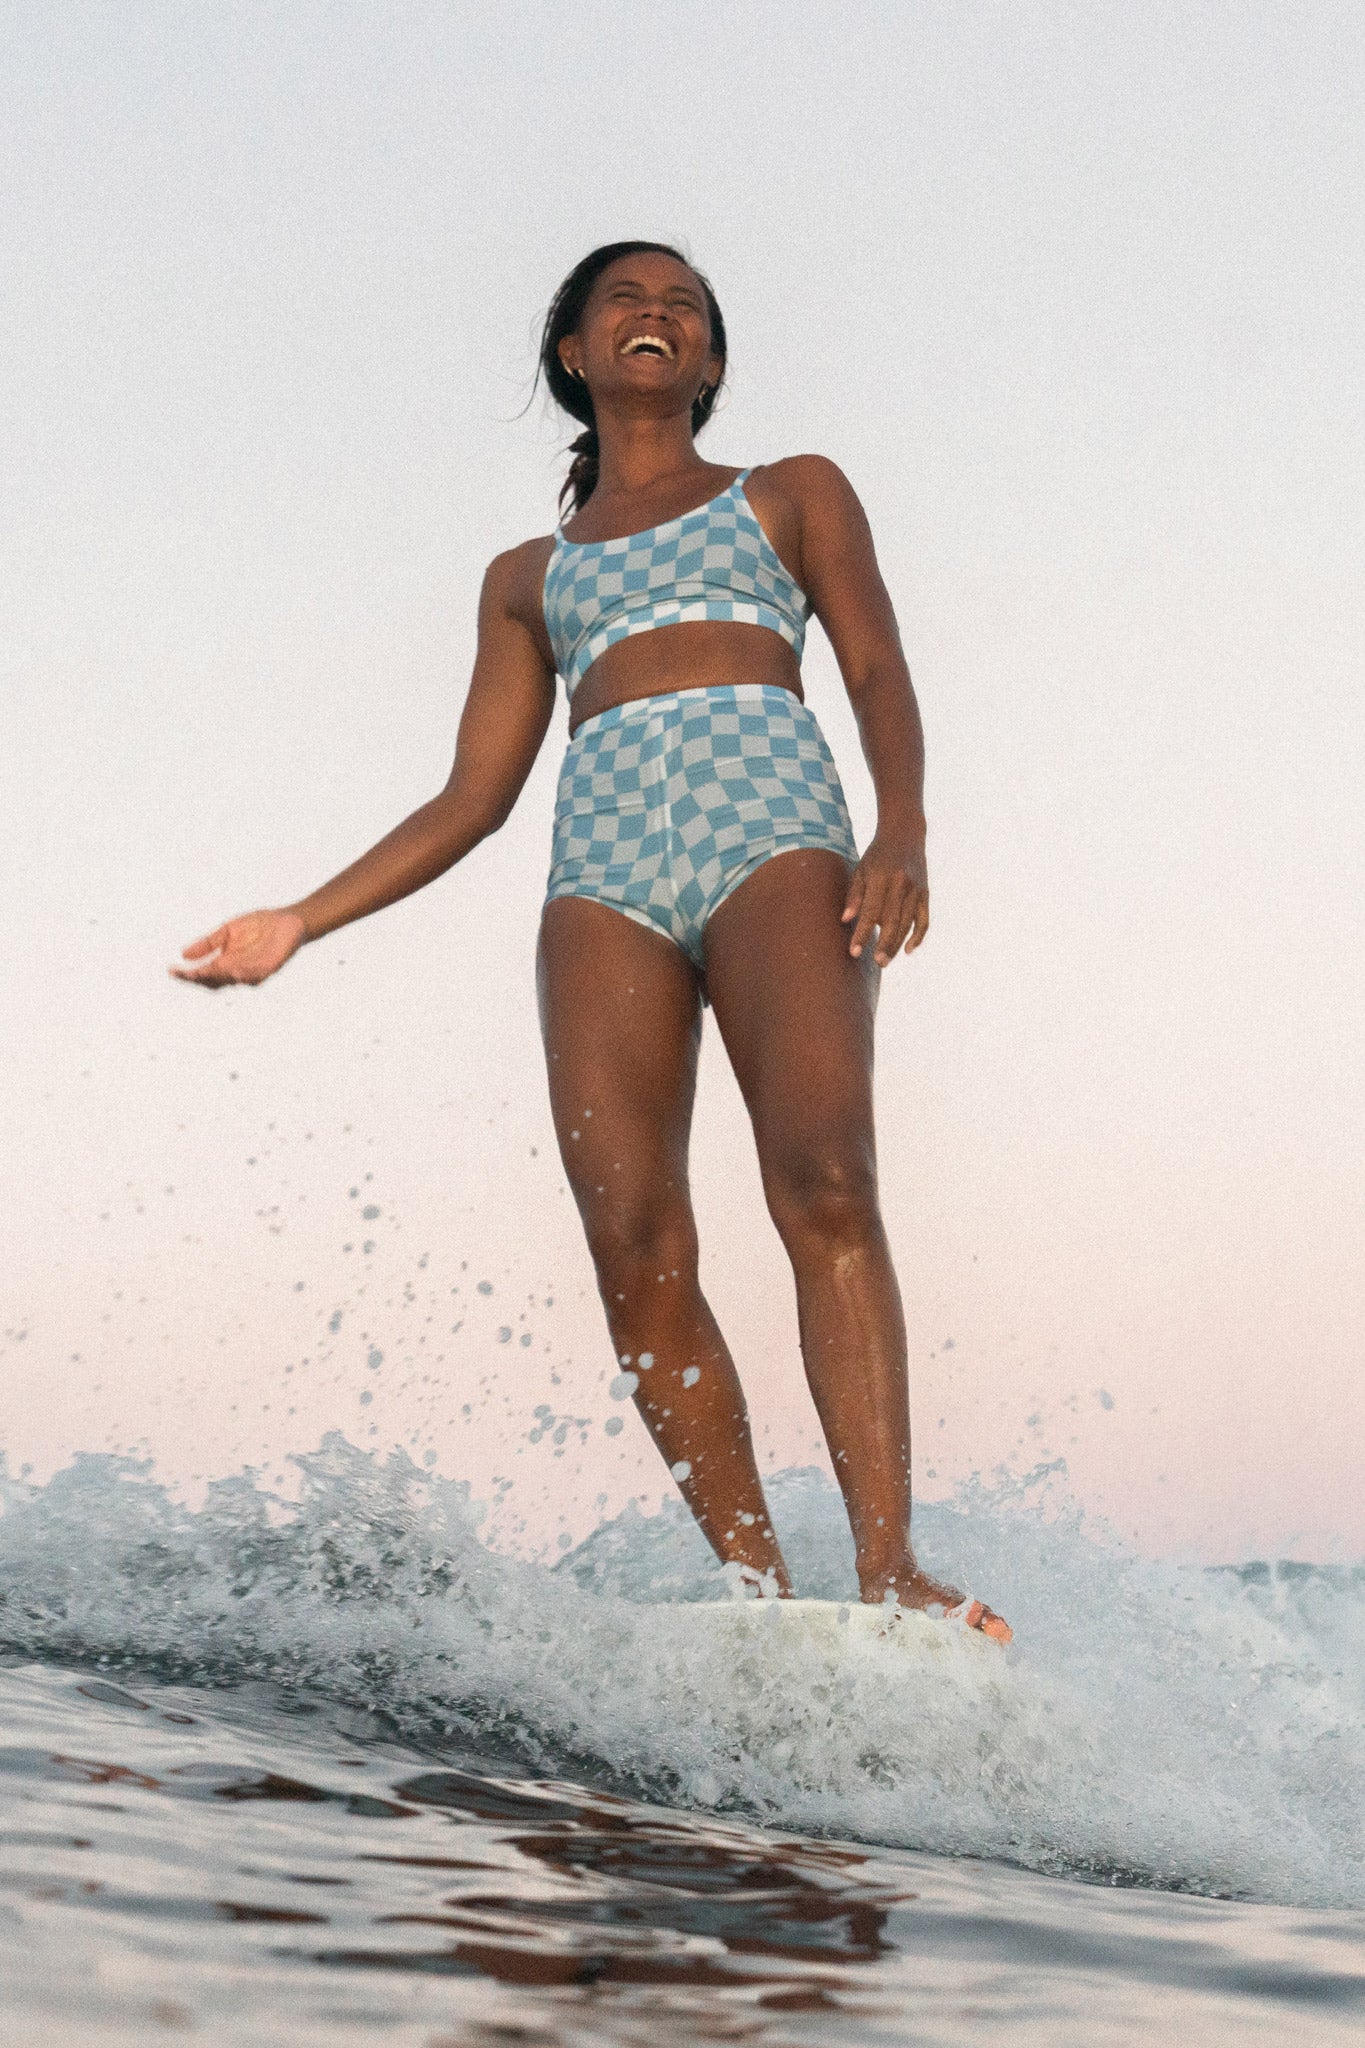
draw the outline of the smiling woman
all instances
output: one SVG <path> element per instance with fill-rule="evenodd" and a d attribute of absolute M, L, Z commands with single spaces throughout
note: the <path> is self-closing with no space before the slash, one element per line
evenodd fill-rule
<path fill-rule="evenodd" d="M 879 971 L 928 929 L 922 726 L 863 509 L 838 468 L 811 454 L 739 471 L 705 462 L 695 446 L 726 370 L 725 326 L 710 283 L 673 248 L 649 241 L 598 248 L 565 279 L 547 315 L 540 362 L 554 398 L 586 429 L 574 444 L 565 523 L 493 560 L 484 580 L 475 666 L 447 786 L 343 873 L 292 906 L 237 917 L 187 948 L 179 977 L 211 988 L 266 980 L 304 943 L 405 896 L 443 873 L 507 819 L 547 732 L 558 672 L 571 698 L 571 737 L 560 778 L 538 966 L 540 1009 L 557 1137 L 592 1252 L 613 1345 L 643 1418 L 715 1554 L 767 1593 L 793 1590 L 768 1517 L 735 1365 L 698 1283 L 698 1245 L 688 1188 L 688 1148 L 703 1008 L 710 1001 L 753 1123 L 767 1202 L 794 1268 L 805 1369 L 849 1512 L 863 1600 L 946 1612 L 1004 1641 L 1011 1632 L 998 1615 L 922 1570 L 910 1545 L 910 1435 L 904 1319 L 877 1195 L 872 1099 L 873 1027 Z M 802 693 L 800 660 L 810 613 L 825 626 L 853 706 L 878 801 L 877 831 L 859 859 L 835 765 Z"/>
<path fill-rule="evenodd" d="M 611 287 L 612 301 L 630 311 L 646 296 L 639 281 L 624 272 L 631 267 L 627 259 L 677 255 L 665 245 L 623 241 L 596 250 L 578 264 L 557 291 L 546 318 L 541 348 L 541 370 L 558 405 L 587 429 L 571 446 L 573 458 L 562 496 L 571 496 L 574 510 L 582 510 L 598 482 L 600 451 L 594 408 L 580 362 L 572 366 L 559 347 L 577 334 L 594 286 L 604 270 L 615 265 L 624 271 Z M 675 278 L 665 294 L 672 311 L 704 328 L 711 373 L 700 384 L 690 411 L 693 438 L 710 419 L 723 378 L 728 353 L 724 317 L 709 281 L 686 265 L 686 274 Z M 624 353 L 658 353 L 675 360 L 678 341 L 674 335 L 641 319 L 638 332 L 627 337 Z"/>

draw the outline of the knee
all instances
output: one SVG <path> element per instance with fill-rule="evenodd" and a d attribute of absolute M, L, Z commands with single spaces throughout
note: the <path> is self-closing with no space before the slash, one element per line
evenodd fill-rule
<path fill-rule="evenodd" d="M 680 1273 L 695 1267 L 697 1251 L 695 1226 L 687 1198 L 668 1186 L 604 1186 L 588 1189 L 580 1197 L 580 1209 L 591 1254 L 601 1282 L 619 1288 L 645 1273 L 652 1282 L 661 1274 Z"/>
<path fill-rule="evenodd" d="M 814 1247 L 832 1252 L 855 1248 L 881 1231 L 875 1166 L 870 1156 L 842 1147 L 811 1147 L 781 1158 L 765 1170 L 765 1190 L 772 1218 L 789 1249 Z"/>

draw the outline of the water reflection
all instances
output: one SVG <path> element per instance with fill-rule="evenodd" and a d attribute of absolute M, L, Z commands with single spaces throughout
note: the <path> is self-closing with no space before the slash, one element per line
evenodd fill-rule
<path fill-rule="evenodd" d="M 1105 2038 L 1194 2038 L 1199 2015 L 1234 2004 L 1257 2024 L 1218 2038 L 1264 2039 L 1267 2013 L 1301 2040 L 1347 2040 L 1365 2013 L 1358 1915 L 1347 1930 L 1334 1920 L 1062 1884 L 1004 1870 L 776 1834 L 735 1820 L 669 1811 L 451 1752 L 423 1753 L 305 1699 L 112 1684 L 49 1671 L 7 1681 L 0 1770 L 0 1915 L 13 1918 L 12 1967 L 0 1951 L 0 2038 L 59 2038 L 10 2021 L 61 2010 L 61 2037 L 98 2043 L 116 1982 L 131 1986 L 117 2012 L 139 2039 L 169 2027 L 210 2026 L 206 1983 L 248 2037 L 349 2044 L 387 2028 L 397 2048 L 492 2048 L 495 2042 L 574 2048 L 602 2042 L 656 2048 L 682 2041 L 753 2044 L 974 2042 L 982 2037 L 1087 2042 L 1141 2000 L 1163 2024 Z"/>
<path fill-rule="evenodd" d="M 406 1804 L 436 1808 L 469 1826 L 495 1827 L 512 1882 L 502 1888 L 465 1883 L 422 1909 L 382 1914 L 376 1924 L 389 1929 L 428 1929 L 446 1937 L 441 1943 L 314 1951 L 318 1961 L 439 1972 L 480 1972 L 508 1985 L 579 1986 L 610 1984 L 770 1988 L 761 2002 L 779 2010 L 817 2010 L 831 2003 L 850 1965 L 874 1962 L 893 1951 L 884 1934 L 889 1908 L 916 1895 L 873 1878 L 867 1857 L 846 1849 L 757 1838 L 749 1831 L 666 1816 L 599 1795 L 560 1796 L 548 1788 L 461 1772 L 435 1771 L 400 1780 L 392 1789 Z M 410 1870 L 477 1872 L 468 1862 L 377 1852 L 371 1860 Z"/>

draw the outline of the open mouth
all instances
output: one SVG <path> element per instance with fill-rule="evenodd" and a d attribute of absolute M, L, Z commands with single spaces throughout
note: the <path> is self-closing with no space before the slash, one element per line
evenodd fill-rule
<path fill-rule="evenodd" d="M 670 361 L 674 359 L 675 352 L 671 343 L 661 336 L 649 334 L 631 336 L 622 346 L 620 352 L 624 356 L 643 354 Z"/>

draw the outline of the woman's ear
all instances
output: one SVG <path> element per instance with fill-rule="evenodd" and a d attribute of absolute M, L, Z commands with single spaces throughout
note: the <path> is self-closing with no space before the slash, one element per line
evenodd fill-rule
<path fill-rule="evenodd" d="M 557 352 L 562 366 L 569 375 L 576 378 L 581 378 L 581 368 L 577 360 L 577 336 L 567 336 L 557 345 Z"/>

